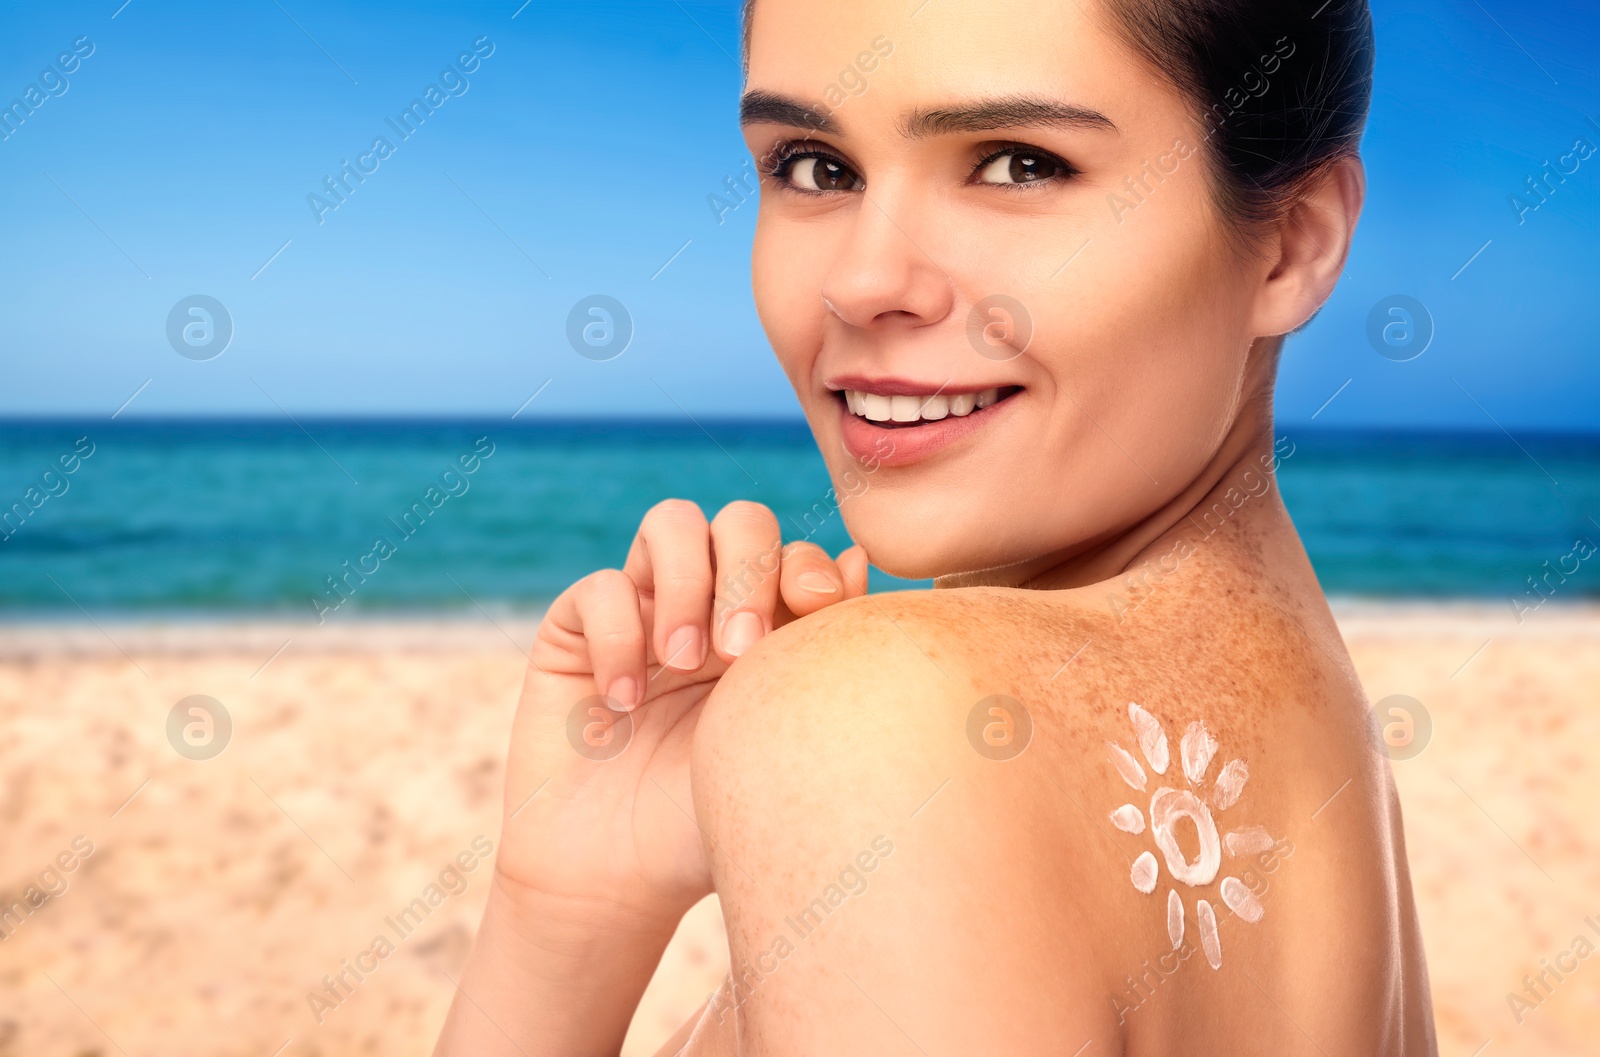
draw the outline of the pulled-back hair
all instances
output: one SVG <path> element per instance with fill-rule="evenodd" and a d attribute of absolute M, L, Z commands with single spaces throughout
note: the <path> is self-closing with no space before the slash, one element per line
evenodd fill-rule
<path fill-rule="evenodd" d="M 1110 29 L 1197 106 L 1203 117 L 1213 196 L 1222 215 L 1241 236 L 1281 219 L 1310 181 L 1332 160 L 1357 154 L 1370 103 L 1374 54 L 1372 23 L 1367 0 L 1100 0 Z"/>

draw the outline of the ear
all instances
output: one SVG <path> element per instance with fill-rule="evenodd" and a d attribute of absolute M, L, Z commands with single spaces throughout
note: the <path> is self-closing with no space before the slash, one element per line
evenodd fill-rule
<path fill-rule="evenodd" d="M 1358 156 L 1346 156 L 1328 164 L 1282 220 L 1267 244 L 1269 265 L 1255 308 L 1254 333 L 1262 337 L 1286 334 L 1308 321 L 1323 305 L 1341 275 L 1365 195 L 1364 167 Z"/>

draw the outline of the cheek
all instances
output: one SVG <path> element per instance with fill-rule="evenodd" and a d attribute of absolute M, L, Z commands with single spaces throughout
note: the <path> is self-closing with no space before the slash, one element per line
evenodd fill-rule
<path fill-rule="evenodd" d="M 1150 201 L 1130 223 L 1101 233 L 1060 276 L 1067 288 L 1056 302 L 1065 308 L 1046 322 L 1043 332 L 1061 335 L 1049 352 L 1051 375 L 1127 454 L 1120 457 L 1125 467 L 1130 457 L 1160 483 L 1174 482 L 1216 448 L 1237 410 L 1250 338 L 1246 331 L 1244 277 L 1208 223 L 1194 219 L 1207 205 L 1173 193 L 1168 202 Z"/>
<path fill-rule="evenodd" d="M 1142 518 L 1180 493 L 1216 452 L 1239 409 L 1248 350 L 1247 277 L 1204 217 L 1209 204 L 1169 181 L 1124 224 L 1082 215 L 1048 233 L 1026 229 L 1006 238 L 1005 253 L 984 252 L 990 271 L 973 279 L 1012 285 L 1033 315 L 1034 339 L 1027 353 L 1039 410 L 1014 443 L 1033 454 L 1017 458 L 1012 472 L 1030 479 L 1021 487 L 1039 496 L 1059 496 L 1050 515 L 1031 530 L 1016 528 L 1015 548 L 1047 550 L 1064 542 L 1054 535 L 1087 538 Z M 1074 481 L 1070 496 L 1060 493 L 1060 480 Z M 1062 268 L 1087 238 L 1090 244 Z"/>
<path fill-rule="evenodd" d="M 793 224 L 771 224 L 759 218 L 752 250 L 752 289 L 759 320 L 786 376 L 797 389 L 808 388 L 810 370 L 821 344 L 824 309 L 821 299 L 822 256 L 815 241 L 799 237 Z"/>
<path fill-rule="evenodd" d="M 1186 423 L 1207 415 L 1225 418 L 1231 412 L 1249 342 L 1237 301 L 1237 289 L 1222 274 L 1223 266 L 1195 244 L 1130 247 L 1110 259 L 1085 294 L 1093 299 L 1083 315 L 1081 337 L 1085 348 L 1096 354 L 1091 361 L 1076 364 L 1086 377 L 1102 379 L 1115 397 L 1106 410 L 1136 416 L 1142 422 L 1162 421 L 1162 414 L 1175 414 Z"/>

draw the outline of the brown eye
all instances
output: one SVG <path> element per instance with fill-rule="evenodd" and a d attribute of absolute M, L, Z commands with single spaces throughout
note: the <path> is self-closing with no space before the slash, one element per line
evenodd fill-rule
<path fill-rule="evenodd" d="M 790 164 L 785 175 L 791 184 L 798 189 L 806 191 L 845 191 L 859 189 L 860 179 L 853 171 L 836 160 L 818 156 L 807 156 L 794 159 Z"/>
<path fill-rule="evenodd" d="M 995 184 L 1020 184 L 1042 181 L 1061 174 L 1062 166 L 1051 157 L 1019 151 L 1008 151 L 997 156 L 984 165 L 979 174 L 980 182 Z"/>

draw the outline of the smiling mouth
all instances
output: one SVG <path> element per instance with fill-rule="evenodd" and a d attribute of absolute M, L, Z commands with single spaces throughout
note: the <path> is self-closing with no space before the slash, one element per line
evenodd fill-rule
<path fill-rule="evenodd" d="M 884 428 L 901 428 L 918 426 L 952 417 L 965 417 L 1001 402 L 1021 391 L 1022 386 L 1005 386 L 966 393 L 937 393 L 926 395 L 884 395 L 849 389 L 838 390 L 838 399 L 842 400 L 851 414 Z"/>

